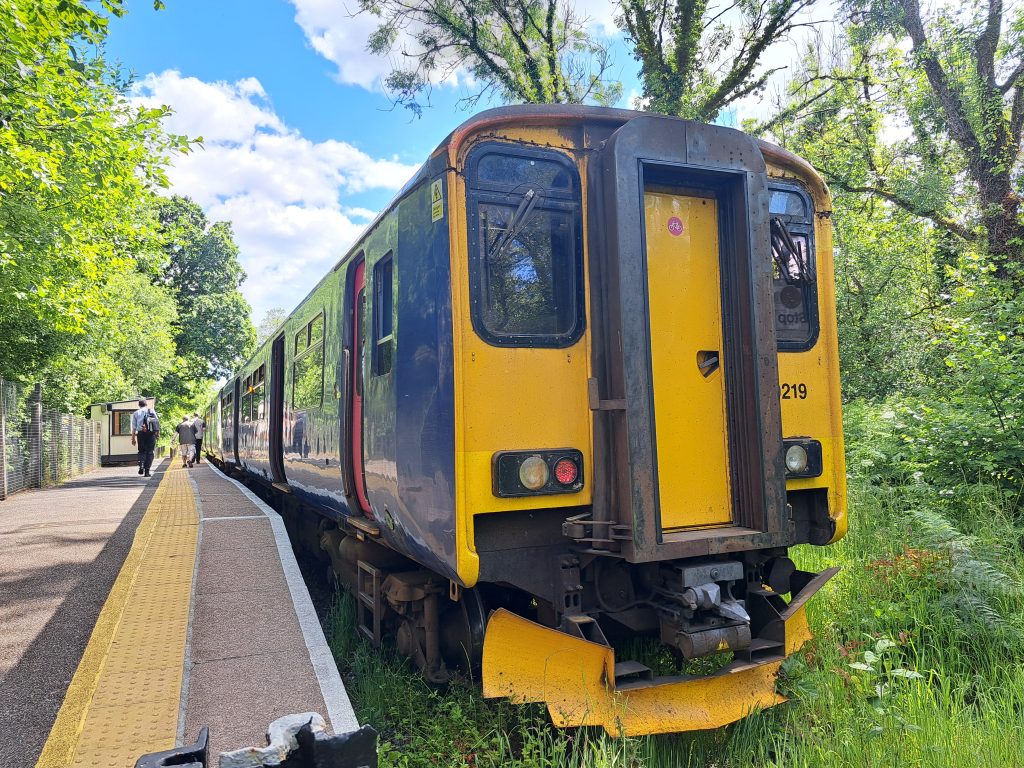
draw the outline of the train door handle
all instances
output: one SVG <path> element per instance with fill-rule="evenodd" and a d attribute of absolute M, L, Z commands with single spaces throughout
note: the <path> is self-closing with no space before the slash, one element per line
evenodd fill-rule
<path fill-rule="evenodd" d="M 720 353 L 716 350 L 702 350 L 697 352 L 697 366 L 701 374 L 706 378 L 710 377 L 720 366 Z"/>

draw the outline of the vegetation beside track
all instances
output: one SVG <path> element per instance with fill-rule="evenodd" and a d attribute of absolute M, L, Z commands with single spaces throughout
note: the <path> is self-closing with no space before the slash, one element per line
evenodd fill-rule
<path fill-rule="evenodd" d="M 624 766 L 787 766 L 985 766 L 1018 764 L 1024 749 L 1024 735 L 1016 725 L 1024 708 L 1024 554 L 1020 545 L 1024 531 L 1016 497 L 992 485 L 936 485 L 921 474 L 893 472 L 903 464 L 895 454 L 899 426 L 886 410 L 852 408 L 850 414 L 850 533 L 832 548 L 801 548 L 796 556 L 808 570 L 840 565 L 843 570 L 809 605 L 814 641 L 786 663 L 778 686 L 791 701 L 719 731 L 643 738 L 612 739 L 599 729 L 561 731 L 551 727 L 544 708 L 483 700 L 472 681 L 458 681 L 442 692 L 429 687 L 392 648 L 379 653 L 356 637 L 352 599 L 339 598 L 327 621 L 327 634 L 360 718 L 381 731 L 381 766 L 589 766 L 605 768 Z"/>

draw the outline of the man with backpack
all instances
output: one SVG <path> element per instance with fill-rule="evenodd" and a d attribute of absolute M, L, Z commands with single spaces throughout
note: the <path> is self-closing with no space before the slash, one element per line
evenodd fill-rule
<path fill-rule="evenodd" d="M 139 466 L 138 474 L 150 477 L 156 444 L 160 429 L 159 421 L 153 408 L 149 407 L 145 399 L 139 399 L 139 409 L 132 413 L 131 426 L 131 438 L 132 444 L 137 446 Z"/>

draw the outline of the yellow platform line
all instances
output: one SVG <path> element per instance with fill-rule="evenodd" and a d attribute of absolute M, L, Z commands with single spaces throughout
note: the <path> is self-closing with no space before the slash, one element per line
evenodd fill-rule
<path fill-rule="evenodd" d="M 132 768 L 140 754 L 172 748 L 176 740 L 194 566 L 198 535 L 198 513 L 187 471 L 173 465 L 164 475 L 136 531 L 134 541 L 101 612 L 35 768 Z"/>

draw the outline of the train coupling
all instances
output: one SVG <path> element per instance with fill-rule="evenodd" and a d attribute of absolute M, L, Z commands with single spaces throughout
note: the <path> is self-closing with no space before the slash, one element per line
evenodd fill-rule
<path fill-rule="evenodd" d="M 663 568 L 656 598 L 660 622 L 660 636 L 663 643 L 677 649 L 688 660 L 724 651 L 743 651 L 751 645 L 751 619 L 744 602 L 733 596 L 734 591 L 745 577 L 743 563 L 736 561 L 709 561 L 701 563 L 677 564 Z"/>

